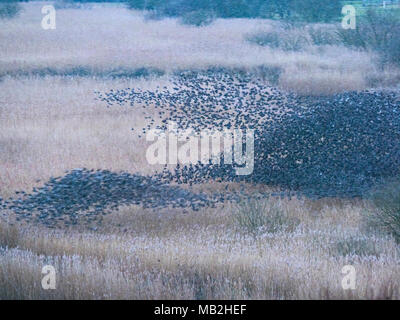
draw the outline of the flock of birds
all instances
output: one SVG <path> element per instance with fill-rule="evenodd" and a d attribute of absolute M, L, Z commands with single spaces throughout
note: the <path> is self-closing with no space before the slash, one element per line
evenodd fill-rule
<path fill-rule="evenodd" d="M 188 72 L 180 74 L 172 83 L 172 90 L 166 87 L 151 91 L 128 89 L 99 93 L 99 99 L 111 107 L 115 105 L 125 105 L 136 108 L 142 108 L 149 123 L 137 134 L 140 138 L 151 128 L 166 130 L 168 121 L 174 121 L 179 129 L 191 129 L 198 132 L 206 129 L 215 130 L 232 129 L 255 129 L 254 154 L 254 169 L 252 174 L 247 176 L 238 176 L 230 164 L 194 164 L 178 166 L 173 173 L 168 174 L 166 182 L 191 183 L 200 183 L 212 180 L 256 183 L 276 187 L 285 192 L 299 192 L 311 197 L 364 197 L 373 187 L 391 177 L 400 175 L 400 104 L 398 95 L 394 92 L 380 92 L 374 91 L 348 92 L 327 96 L 301 96 L 284 93 L 267 85 L 264 81 L 247 74 L 236 74 L 214 69 L 204 72 Z"/>
<path fill-rule="evenodd" d="M 146 208 L 158 209 L 167 207 L 190 209 L 196 211 L 205 207 L 214 207 L 217 202 L 224 201 L 224 194 L 218 194 L 208 195 L 202 192 L 196 193 L 184 189 L 176 185 L 166 185 L 156 178 L 123 172 L 113 172 L 106 170 L 93 170 L 82 168 L 66 172 L 65 176 L 52 178 L 40 188 L 35 188 L 30 195 L 23 192 L 18 192 L 18 198 L 3 201 L 2 208 L 15 211 L 18 221 L 22 219 L 39 222 L 50 227 L 63 223 L 67 225 L 74 225 L 80 222 L 89 223 L 97 220 L 106 214 L 124 205 L 140 205 Z"/>
<path fill-rule="evenodd" d="M 142 109 L 148 122 L 137 134 L 140 139 L 151 129 L 166 130 L 168 121 L 174 121 L 180 129 L 191 129 L 197 132 L 207 129 L 213 130 L 236 129 L 255 129 L 254 172 L 247 176 L 238 176 L 230 164 L 202 164 L 178 165 L 172 171 L 165 167 L 163 171 L 150 176 L 103 170 L 74 169 L 62 177 L 53 178 L 40 188 L 34 189 L 31 194 L 19 193 L 15 199 L 0 200 L 1 208 L 14 211 L 20 219 L 37 220 L 51 227 L 62 221 L 66 224 L 76 224 L 81 217 L 90 222 L 123 205 L 137 204 L 149 208 L 189 208 L 196 210 L 229 200 L 236 201 L 249 196 L 246 192 L 197 193 L 190 189 L 190 185 L 213 181 L 261 184 L 275 187 L 280 195 L 295 193 L 312 197 L 363 197 L 377 184 L 400 173 L 400 105 L 398 97 L 394 93 L 384 92 L 351 92 L 323 97 L 308 97 L 282 93 L 250 75 L 211 70 L 200 72 L 185 72 L 174 77 L 171 87 L 158 88 L 153 91 L 136 89 L 112 90 L 104 93 L 98 92 L 98 99 L 106 103 L 108 107 L 119 105 Z M 184 189 L 179 184 L 187 185 Z"/>

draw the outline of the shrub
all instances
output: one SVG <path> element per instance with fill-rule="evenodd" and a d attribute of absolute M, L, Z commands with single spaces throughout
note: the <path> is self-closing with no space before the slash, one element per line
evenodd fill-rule
<path fill-rule="evenodd" d="M 263 46 L 267 46 L 273 48 L 278 48 L 280 45 L 280 38 L 278 32 L 261 32 L 263 33 L 258 33 L 254 35 L 248 37 L 248 41 L 249 41 L 258 45 Z"/>
<path fill-rule="evenodd" d="M 252 0 L 248 1 L 244 0 L 214 0 L 212 5 L 215 9 L 219 17 L 224 18 L 236 18 L 253 17 L 258 15 L 258 9 L 261 5 L 261 1 L 257 0 Z"/>
<path fill-rule="evenodd" d="M 394 64 L 400 66 L 400 36 L 399 38 L 400 32 L 400 24 L 393 29 L 396 30 L 397 36 L 394 36 L 394 33 L 391 33 L 391 38 L 383 47 L 380 51 L 381 63 L 382 64 Z"/>
<path fill-rule="evenodd" d="M 335 29 L 330 29 L 319 26 L 304 26 L 304 24 L 292 21 L 288 21 L 282 23 L 280 28 L 272 32 L 262 32 L 249 36 L 247 40 L 261 46 L 267 46 L 273 48 L 279 48 L 286 51 L 299 51 L 312 44 L 317 46 L 324 45 L 333 45 L 338 44 L 338 38 Z"/>
<path fill-rule="evenodd" d="M 18 246 L 19 238 L 20 234 L 17 227 L 14 225 L 10 224 L 6 221 L 0 220 L 0 249 L 3 247 L 13 248 Z"/>
<path fill-rule="evenodd" d="M 303 32 L 300 31 L 302 30 L 297 30 L 294 32 L 289 32 L 285 34 L 286 35 L 281 38 L 281 43 L 280 47 L 285 51 L 299 51 L 303 49 L 310 44 L 306 36 L 304 36 Z"/>
<path fill-rule="evenodd" d="M 21 8 L 17 1 L 9 0 L 4 1 L 0 2 L 0 18 L 12 18 L 18 15 L 21 10 Z"/>
<path fill-rule="evenodd" d="M 289 31 L 281 30 L 271 32 L 263 32 L 253 35 L 248 38 L 248 41 L 257 44 L 261 46 L 267 46 L 273 48 L 279 48 L 285 51 L 300 51 L 310 43 L 307 38 L 301 30 L 287 30 Z"/>
<path fill-rule="evenodd" d="M 288 19 L 292 16 L 291 4 L 293 0 L 270 0 L 272 1 L 267 1 L 264 8 L 265 8 L 265 17 L 270 18 Z"/>
<path fill-rule="evenodd" d="M 316 26 L 299 24 L 292 21 L 293 22 L 283 22 L 281 28 L 272 32 L 262 32 L 249 36 L 246 40 L 261 46 L 267 46 L 273 48 L 279 48 L 286 51 L 299 51 L 310 45 L 314 45 L 318 46 L 325 45 L 337 45 L 339 42 L 339 38 L 335 30 L 330 29 L 320 26 Z M 351 35 L 353 34 L 347 34 L 346 36 Z"/>
<path fill-rule="evenodd" d="M 127 0 L 128 8 L 132 9 L 141 10 L 157 10 L 163 7 L 163 4 L 167 1 L 157 0 Z"/>
<path fill-rule="evenodd" d="M 260 78 L 269 82 L 273 86 L 277 85 L 282 72 L 282 68 L 280 67 L 274 66 L 262 65 L 258 67 L 257 67 L 255 71 L 255 74 L 260 77 Z"/>
<path fill-rule="evenodd" d="M 300 0 L 292 0 L 291 5 L 292 17 L 296 20 L 300 20 L 310 22 L 330 22 L 339 19 L 343 4 L 338 0 L 306 0 L 308 1 Z"/>
<path fill-rule="evenodd" d="M 380 11 L 378 12 L 370 9 L 366 12 L 365 16 L 358 19 L 355 30 L 350 29 L 346 30 L 339 28 L 337 34 L 341 42 L 345 45 L 351 47 L 375 51 L 379 54 L 381 64 L 392 63 L 400 65 L 400 40 L 399 36 L 400 32 L 400 21 L 398 16 L 389 11 Z"/>
<path fill-rule="evenodd" d="M 332 254 L 334 255 L 338 254 L 345 257 L 348 256 L 379 256 L 379 252 L 376 247 L 374 242 L 370 239 L 365 237 L 359 237 L 351 236 L 337 241 L 332 248 Z"/>
<path fill-rule="evenodd" d="M 309 26 L 307 29 L 310 38 L 312 43 L 313 44 L 317 46 L 326 45 L 334 45 L 338 43 L 338 39 L 336 34 L 335 32 L 331 30 L 327 30 L 321 27 Z"/>
<path fill-rule="evenodd" d="M 204 26 L 208 25 L 212 23 L 215 17 L 214 13 L 212 11 L 204 10 L 195 10 L 197 11 L 193 11 L 186 13 L 185 12 L 181 18 L 181 20 L 182 24 L 189 25 L 200 26 Z"/>
<path fill-rule="evenodd" d="M 388 182 L 380 188 L 371 194 L 371 198 L 376 209 L 368 212 L 365 216 L 366 225 L 370 229 L 382 231 L 394 237 L 397 242 L 400 243 L 400 179 L 396 179 Z"/>
<path fill-rule="evenodd" d="M 289 217 L 278 205 L 269 203 L 267 200 L 247 199 L 238 203 L 232 213 L 232 217 L 236 226 L 242 231 L 255 237 L 264 232 L 273 233 L 280 231 L 291 231 L 299 224 L 299 220 Z"/>
<path fill-rule="evenodd" d="M 87 3 L 85 3 L 85 1 L 64 0 L 58 0 L 60 1 L 56 1 L 54 4 L 55 9 L 90 9 L 91 7 L 91 5 Z"/>
<path fill-rule="evenodd" d="M 307 1 L 293 0 L 271 0 L 267 1 L 263 0 L 203 0 L 199 1 L 187 0 L 128 0 L 128 7 L 132 9 L 147 10 L 155 10 L 166 16 L 180 17 L 190 13 L 202 10 L 215 13 L 216 17 L 225 18 L 267 18 L 294 19 L 306 21 L 329 21 L 340 16 L 341 8 L 339 0 L 311 0 Z"/>
<path fill-rule="evenodd" d="M 282 20 L 291 21 L 321 22 L 329 22 L 339 18 L 341 14 L 342 4 L 340 0 L 306 0 L 308 1 L 300 0 L 268 0 L 265 5 L 260 8 L 264 17 L 271 18 L 277 18 Z"/>

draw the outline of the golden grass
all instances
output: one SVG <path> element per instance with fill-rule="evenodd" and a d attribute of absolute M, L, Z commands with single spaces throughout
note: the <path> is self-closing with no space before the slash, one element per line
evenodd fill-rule
<path fill-rule="evenodd" d="M 327 200 L 272 199 L 272 203 L 300 221 L 300 225 L 291 232 L 266 233 L 255 239 L 238 230 L 232 219 L 233 204 L 220 205 L 214 209 L 204 209 L 199 212 L 168 209 L 154 211 L 135 206 L 123 207 L 104 218 L 102 224 L 50 230 L 41 226 L 17 222 L 10 211 L 0 211 L 0 299 L 230 299 L 361 299 L 400 298 L 400 270 L 399 247 L 391 238 L 366 233 L 362 226 L 362 213 L 370 207 L 361 201 Z M 370 54 L 353 52 L 336 46 L 319 52 L 312 48 L 305 52 L 287 53 L 257 47 L 243 40 L 247 34 L 272 27 L 271 22 L 258 20 L 219 20 L 210 26 L 197 29 L 180 25 L 173 19 L 146 22 L 139 13 L 133 13 L 119 7 L 96 7 L 91 10 L 58 10 L 57 31 L 40 30 L 40 3 L 27 3 L 20 18 L 0 22 L 0 74 L 10 73 L 0 83 L 0 196 L 7 199 L 17 190 L 29 191 L 53 176 L 62 175 L 65 170 L 84 167 L 126 171 L 144 174 L 153 172 L 156 168 L 147 164 L 144 157 L 145 143 L 130 132 L 132 127 L 139 128 L 143 125 L 143 115 L 136 109 L 125 107 L 107 108 L 95 98 L 94 91 L 133 87 L 149 88 L 169 84 L 168 76 L 150 79 L 108 79 L 74 76 L 16 77 L 11 74 L 41 68 L 67 69 L 82 66 L 105 72 L 117 68 L 157 67 L 166 71 L 213 66 L 250 68 L 263 64 L 279 66 L 284 70 L 280 84 L 283 88 L 299 92 L 327 93 L 350 89 L 362 89 L 367 86 L 364 75 L 370 70 Z M 49 263 L 56 267 L 57 290 L 41 289 L 41 268 Z M 342 266 L 352 264 L 357 272 L 356 289 L 348 291 L 341 289 Z M 210 190 L 221 190 L 219 185 L 207 184 L 198 187 Z M 354 238 L 356 243 L 353 254 L 347 256 L 344 247 L 353 245 Z M 256 190 L 261 186 L 247 186 Z"/>
<path fill-rule="evenodd" d="M 198 298 L 219 299 L 326 299 L 330 298 L 353 299 L 399 298 L 399 249 L 391 239 L 362 235 L 353 220 L 357 220 L 362 209 L 354 204 L 344 204 L 341 212 L 331 207 L 326 207 L 313 217 L 306 211 L 307 205 L 298 200 L 282 200 L 278 204 L 285 210 L 301 207 L 291 213 L 300 214 L 302 225 L 291 233 L 266 234 L 256 239 L 235 232 L 230 214 L 231 208 L 207 210 L 197 213 L 184 214 L 180 213 L 160 214 L 145 212 L 138 207 L 126 208 L 117 217 L 112 215 L 106 218 L 106 223 L 96 231 L 61 230 L 49 231 L 40 227 L 28 226 L 11 227 L 2 223 L 0 241 L 3 248 L 0 254 L 0 296 L 4 298 L 57 298 L 112 299 L 119 298 L 194 299 Z M 372 245 L 373 251 L 365 255 L 342 256 L 338 245 L 351 236 L 366 240 Z M 57 289 L 51 292 L 40 288 L 41 268 L 47 264 L 55 265 L 57 272 Z M 341 288 L 342 266 L 352 264 L 358 273 L 356 290 L 345 291 Z M 125 226 L 118 232 L 109 230 L 116 220 Z"/>
<path fill-rule="evenodd" d="M 139 139 L 132 133 L 131 128 L 135 127 L 139 128 L 144 124 L 141 112 L 128 107 L 115 107 L 107 109 L 103 103 L 96 101 L 94 90 L 124 88 L 128 86 L 137 86 L 144 83 L 144 88 L 151 87 L 153 81 L 99 81 L 88 79 L 66 79 L 58 77 L 47 77 L 45 78 L 30 78 L 19 80 L 9 78 L 0 83 L 0 100 L 8 102 L 2 106 L 0 121 L 0 169 L 2 173 L 0 179 L 2 187 L 0 193 L 3 198 L 15 190 L 31 188 L 38 179 L 45 180 L 52 176 L 62 175 L 65 170 L 84 167 L 137 172 L 153 172 L 155 168 L 147 164 L 143 150 L 146 142 Z"/>

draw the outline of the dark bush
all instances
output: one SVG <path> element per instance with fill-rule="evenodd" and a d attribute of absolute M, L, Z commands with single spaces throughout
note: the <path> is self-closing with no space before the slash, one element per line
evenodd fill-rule
<path fill-rule="evenodd" d="M 272 86 L 276 86 L 278 84 L 280 77 L 282 73 L 282 68 L 280 67 L 274 66 L 262 65 L 258 67 L 257 67 L 255 71 L 255 74 L 261 78 L 261 79 L 269 82 Z"/>
<path fill-rule="evenodd" d="M 163 4 L 167 1 L 157 0 L 129 0 L 127 1 L 129 9 L 144 10 L 157 10 L 163 6 Z"/>
<path fill-rule="evenodd" d="M 274 233 L 282 231 L 293 232 L 300 223 L 299 219 L 290 216 L 277 204 L 270 203 L 267 198 L 263 200 L 253 199 L 247 199 L 236 203 L 232 212 L 232 219 L 239 232 L 243 232 L 252 236 L 255 238 L 263 233 Z"/>
<path fill-rule="evenodd" d="M 207 10 L 195 10 L 197 11 L 192 11 L 184 14 L 182 15 L 181 20 L 182 24 L 189 25 L 200 26 L 204 26 L 208 25 L 212 23 L 214 19 L 214 13 Z"/>
<path fill-rule="evenodd" d="M 334 30 L 325 29 L 321 27 L 310 26 L 307 30 L 311 40 L 313 44 L 317 46 L 326 45 L 333 45 L 338 44 L 338 38 Z"/>
<path fill-rule="evenodd" d="M 277 48 L 281 49 L 285 51 L 299 51 L 301 50 L 310 44 L 307 37 L 304 33 L 304 30 L 299 29 L 297 30 L 292 30 L 288 31 L 282 30 L 278 30 L 271 32 L 264 32 L 258 33 L 249 37 L 248 41 L 255 43 L 261 46 L 267 46 L 273 48 Z"/>
<path fill-rule="evenodd" d="M 365 216 L 367 225 L 370 229 L 382 231 L 393 236 L 397 242 L 400 242 L 400 181 L 399 177 L 396 179 L 391 179 L 382 185 L 373 192 L 371 198 L 376 209 L 371 211 Z"/>
<path fill-rule="evenodd" d="M 248 17 L 252 17 L 258 15 L 257 9 L 260 7 L 261 2 L 257 0 L 253 1 L 239 0 L 222 0 L 218 1 L 214 1 L 213 5 L 220 18 L 227 18 Z"/>
<path fill-rule="evenodd" d="M 329 22 L 334 21 L 339 19 L 341 15 L 342 6 L 343 6 L 342 2 L 338 0 L 306 0 L 308 1 L 300 0 L 291 0 L 291 7 L 292 17 L 298 20 L 301 20 L 309 22 Z"/>
<path fill-rule="evenodd" d="M 64 0 L 59 0 L 54 3 L 55 10 L 56 9 L 89 9 L 92 7 L 90 3 L 88 3 L 85 1 Z"/>
<path fill-rule="evenodd" d="M 357 48 L 376 51 L 379 55 L 381 64 L 391 63 L 400 65 L 400 20 L 398 15 L 396 15 L 390 11 L 378 11 L 369 9 L 364 16 L 358 19 L 355 30 L 350 29 L 346 30 L 340 28 L 337 32 L 339 38 L 342 43 L 347 46 Z"/>
<path fill-rule="evenodd" d="M 4 0 L 0 2 L 0 18 L 6 18 L 4 19 L 11 18 L 12 18 L 18 15 L 21 10 L 21 8 L 17 0 Z"/>
<path fill-rule="evenodd" d="M 267 1 L 263 0 L 163 0 L 128 0 L 128 7 L 132 9 L 147 10 L 154 10 L 163 15 L 176 17 L 183 16 L 192 12 L 202 11 L 213 12 L 218 18 L 268 18 L 293 19 L 315 22 L 321 22 L 333 20 L 340 17 L 341 11 L 341 5 L 339 0 L 311 0 L 307 1 L 287 0 L 271 0 Z"/>
<path fill-rule="evenodd" d="M 284 0 L 280 1 L 276 0 L 271 0 L 273 1 L 266 1 L 266 2 L 263 8 L 264 8 L 264 16 L 267 18 L 289 19 L 291 18 L 292 14 L 292 9 L 291 5 L 293 1 L 294 0 Z"/>
<path fill-rule="evenodd" d="M 364 237 L 349 236 L 342 239 L 338 239 L 334 244 L 329 250 L 333 256 L 339 255 L 344 257 L 351 256 L 358 256 L 362 257 L 369 256 L 379 257 L 380 253 L 374 241 L 364 236 Z"/>
<path fill-rule="evenodd" d="M 382 52 L 383 63 L 388 63 L 395 64 L 400 66 L 400 37 L 394 37 L 387 45 L 386 50 Z M 398 28 L 398 34 L 400 34 L 400 28 Z"/>
<path fill-rule="evenodd" d="M 258 33 L 254 35 L 248 37 L 248 41 L 257 44 L 261 46 L 267 46 L 273 48 L 279 48 L 281 43 L 280 34 L 277 32 L 261 32 L 263 33 Z"/>

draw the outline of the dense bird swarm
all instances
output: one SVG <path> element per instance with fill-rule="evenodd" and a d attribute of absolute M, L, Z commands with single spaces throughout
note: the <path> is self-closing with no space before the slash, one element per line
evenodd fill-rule
<path fill-rule="evenodd" d="M 174 185 L 165 185 L 159 179 L 123 172 L 116 173 L 105 170 L 76 169 L 69 172 L 63 177 L 52 178 L 42 187 L 34 190 L 30 195 L 23 192 L 18 192 L 19 197 L 15 199 L 9 199 L 3 202 L 3 208 L 12 210 L 18 215 L 18 219 L 40 222 L 52 227 L 60 222 L 67 224 L 77 224 L 81 219 L 85 222 L 91 222 L 97 220 L 104 214 L 116 209 L 122 205 L 141 205 L 146 208 L 189 208 L 196 211 L 204 207 L 212 207 L 218 202 L 224 201 L 226 195 L 220 194 L 208 195 L 204 193 L 194 193 Z"/>
<path fill-rule="evenodd" d="M 238 176 L 230 164 L 215 164 L 178 165 L 171 171 L 166 168 L 161 172 L 149 177 L 126 173 L 114 173 L 110 171 L 78 169 L 68 172 L 64 177 L 54 178 L 30 194 L 20 193 L 17 199 L 9 199 L 1 204 L 3 208 L 13 210 L 20 218 L 35 219 L 51 226 L 60 221 L 74 225 L 82 216 L 89 222 L 122 205 L 136 204 L 151 208 L 173 207 L 198 209 L 228 200 L 239 200 L 246 192 L 217 194 L 196 193 L 180 187 L 174 183 L 192 184 L 213 181 L 231 181 L 261 184 L 277 188 L 279 192 L 295 193 L 319 197 L 333 196 L 350 197 L 364 196 L 370 188 L 388 177 L 398 176 L 400 169 L 400 103 L 394 93 L 360 92 L 350 92 L 327 97 L 301 97 L 282 93 L 264 84 L 264 82 L 246 74 L 234 75 L 230 73 L 211 71 L 205 72 L 187 72 L 175 77 L 171 88 L 163 87 L 153 91 L 130 89 L 98 93 L 100 99 L 109 105 L 128 105 L 135 108 L 142 108 L 149 122 L 138 134 L 142 139 L 149 129 L 167 129 L 167 121 L 174 121 L 180 129 L 193 129 L 198 132 L 204 129 L 218 130 L 229 129 L 255 129 L 254 154 L 254 172 L 247 176 Z"/>
<path fill-rule="evenodd" d="M 144 133 L 158 122 L 155 118 L 161 118 L 162 124 L 154 127 L 164 129 L 168 120 L 175 121 L 181 129 L 192 128 L 198 131 L 206 128 L 218 130 L 225 128 L 255 129 L 255 162 L 253 174 L 249 176 L 237 176 L 231 165 L 190 165 L 179 168 L 168 176 L 169 181 L 174 181 L 190 183 L 207 181 L 213 179 L 220 181 L 244 181 L 275 186 L 287 191 L 297 191 L 310 196 L 340 196 L 349 197 L 362 196 L 373 186 L 386 178 L 398 175 L 400 170 L 400 102 L 394 93 L 382 92 L 350 92 L 324 97 L 304 97 L 284 94 L 266 85 L 261 81 L 245 75 L 236 76 L 214 71 L 203 73 L 185 73 L 175 79 L 172 91 L 165 88 L 154 92 L 129 89 L 100 94 L 100 98 L 110 106 L 116 104 L 147 108 L 152 105 L 160 110 L 147 127 L 143 129 Z"/>

